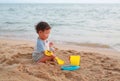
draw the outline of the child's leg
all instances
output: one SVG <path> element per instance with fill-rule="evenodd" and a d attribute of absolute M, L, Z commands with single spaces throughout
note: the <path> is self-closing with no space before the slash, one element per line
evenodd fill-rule
<path fill-rule="evenodd" d="M 45 56 L 39 60 L 38 59 L 38 64 L 40 62 L 44 62 L 44 64 L 47 60 L 48 61 L 52 60 L 56 57 L 52 56 Z"/>

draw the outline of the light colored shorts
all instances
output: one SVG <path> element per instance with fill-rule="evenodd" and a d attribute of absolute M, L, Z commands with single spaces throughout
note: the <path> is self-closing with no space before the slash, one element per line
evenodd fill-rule
<path fill-rule="evenodd" d="M 42 53 L 33 53 L 32 56 L 33 60 L 37 62 L 38 60 L 44 57 L 44 54 Z"/>

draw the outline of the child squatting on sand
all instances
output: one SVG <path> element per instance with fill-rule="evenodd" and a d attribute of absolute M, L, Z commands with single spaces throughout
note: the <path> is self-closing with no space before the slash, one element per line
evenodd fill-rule
<path fill-rule="evenodd" d="M 36 46 L 35 46 L 33 54 L 32 53 L 33 60 L 37 62 L 37 63 L 42 62 L 46 63 L 45 62 L 47 61 L 54 60 L 55 56 L 54 55 L 48 56 L 45 55 L 45 52 L 46 50 L 53 51 L 52 45 L 54 45 L 48 41 L 48 39 L 51 29 L 50 25 L 46 22 L 39 22 L 35 27 L 36 31 L 38 35 Z"/>

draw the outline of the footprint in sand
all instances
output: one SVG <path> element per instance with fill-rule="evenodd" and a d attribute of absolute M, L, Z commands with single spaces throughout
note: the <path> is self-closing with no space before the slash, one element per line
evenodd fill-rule
<path fill-rule="evenodd" d="M 19 53 L 17 54 L 12 56 L 11 58 L 18 60 L 20 63 L 27 63 L 25 64 L 33 63 L 32 56 L 32 54 L 31 53 L 27 53 L 21 54 L 23 53 Z"/>
<path fill-rule="evenodd" d="M 2 64 L 6 64 L 10 65 L 22 63 L 32 63 L 33 62 L 32 59 L 32 54 L 31 53 L 23 54 L 19 53 L 15 55 L 13 55 L 13 56 L 8 58 L 4 55 L 0 57 L 0 63 Z"/>
<path fill-rule="evenodd" d="M 14 59 L 8 58 L 5 57 L 7 56 L 2 56 L 0 59 L 0 63 L 3 64 L 3 63 L 6 64 L 10 65 L 14 64 L 18 64 L 20 62 Z"/>
<path fill-rule="evenodd" d="M 15 59 L 7 59 L 5 62 L 6 64 L 11 65 L 15 64 L 19 64 L 19 61 Z"/>
<path fill-rule="evenodd" d="M 21 72 L 26 73 L 29 75 L 42 79 L 46 80 L 47 81 L 56 81 L 52 78 L 51 78 L 50 74 L 40 70 L 40 68 L 38 68 L 38 67 L 33 65 L 33 66 L 26 65 L 22 64 L 20 64 L 19 66 L 18 64 L 17 70 Z"/>
<path fill-rule="evenodd" d="M 32 59 L 32 54 L 30 53 L 25 54 L 19 53 L 17 54 L 12 56 L 12 58 L 19 58 L 28 59 Z"/>
<path fill-rule="evenodd" d="M 7 59 L 5 55 L 1 57 L 0 58 L 0 62 L 1 64 L 5 62 Z"/>

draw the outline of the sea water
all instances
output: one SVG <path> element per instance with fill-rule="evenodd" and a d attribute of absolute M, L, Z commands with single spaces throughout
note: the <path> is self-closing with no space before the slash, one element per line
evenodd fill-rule
<path fill-rule="evenodd" d="M 50 39 L 58 43 L 66 43 L 71 44 L 69 43 L 78 44 L 86 43 L 97 44 L 101 44 L 110 46 L 115 49 L 120 50 L 120 4 L 0 4 L 0 38 L 8 38 L 19 39 L 32 40 L 36 40 L 37 36 L 35 29 L 35 25 L 39 22 L 41 21 L 45 21 L 49 23 L 52 28 Z"/>

